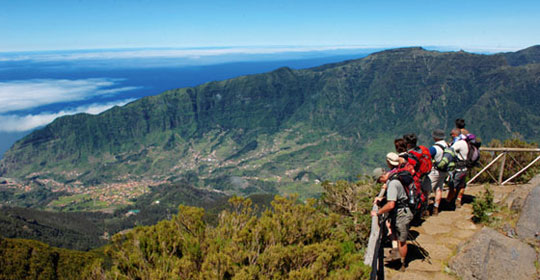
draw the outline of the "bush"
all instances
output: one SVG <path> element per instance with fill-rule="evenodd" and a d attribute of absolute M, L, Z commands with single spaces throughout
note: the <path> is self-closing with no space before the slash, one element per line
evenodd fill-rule
<path fill-rule="evenodd" d="M 106 269 L 99 263 L 92 271 L 94 277 L 116 279 L 296 279 L 322 279 L 326 278 L 343 279 L 366 279 L 370 268 L 362 264 L 362 252 L 355 246 L 356 234 L 351 234 L 350 228 L 353 218 L 345 216 L 316 207 L 317 201 L 312 199 L 302 203 L 297 201 L 297 195 L 288 198 L 276 196 L 272 204 L 272 208 L 265 211 L 258 217 L 250 199 L 235 197 L 231 199 L 232 210 L 225 210 L 220 214 L 217 226 L 213 227 L 203 222 L 204 209 L 194 207 L 180 206 L 178 214 L 170 220 L 163 221 L 154 226 L 139 227 L 123 235 L 115 235 L 111 245 L 105 252 L 112 261 L 112 268 Z M 344 182 L 335 185 L 346 185 Z"/>
<path fill-rule="evenodd" d="M 476 223 L 486 223 L 490 222 L 492 214 L 496 207 L 493 201 L 493 192 L 487 185 L 483 187 L 486 189 L 482 196 L 476 198 L 473 203 L 473 216 L 472 220 Z"/>
<path fill-rule="evenodd" d="M 77 279 L 81 277 L 81 272 L 84 274 L 91 264 L 97 261 L 102 257 L 95 252 L 83 252 L 51 247 L 44 243 L 32 240 L 16 239 L 6 239 L 0 237 L 0 275 L 0 279 Z"/>
<path fill-rule="evenodd" d="M 378 193 L 378 189 L 374 183 L 367 178 L 365 178 L 355 183 L 344 181 L 338 181 L 335 183 L 323 182 L 322 186 L 324 190 L 321 200 L 331 211 L 350 218 L 349 221 L 353 223 L 347 227 L 348 232 L 356 237 L 356 242 L 358 246 L 363 247 L 367 244 L 369 238 L 371 223 L 371 219 L 370 212 L 372 208 L 373 199 Z"/>

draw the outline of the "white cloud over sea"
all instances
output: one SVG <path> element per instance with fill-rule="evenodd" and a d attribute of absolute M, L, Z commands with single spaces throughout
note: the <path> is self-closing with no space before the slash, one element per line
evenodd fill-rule
<path fill-rule="evenodd" d="M 45 125 L 62 116 L 80 113 L 98 114 L 114 106 L 121 106 L 135 99 L 109 100 L 119 93 L 136 89 L 139 87 L 127 87 L 119 85 L 120 79 L 100 78 L 74 80 L 62 79 L 35 79 L 0 82 L 0 132 L 19 132 L 31 130 Z M 48 109 L 40 110 L 40 107 L 50 105 L 66 103 L 72 102 L 85 102 L 90 104 L 55 109 Z M 108 101 L 98 102 L 99 98 L 108 98 Z M 33 113 L 28 113 L 23 110 L 33 110 Z M 52 106 L 57 108 L 60 106 Z"/>
<path fill-rule="evenodd" d="M 70 102 L 86 100 L 98 96 L 104 97 L 113 95 L 122 92 L 136 89 L 136 87 L 121 87 L 113 88 L 119 81 L 118 79 L 97 78 L 93 79 L 81 79 L 77 80 L 57 79 L 37 79 L 16 81 L 0 82 L 0 114 L 13 111 L 29 109 L 51 104 L 63 102 Z"/>
<path fill-rule="evenodd" d="M 5 61 L 20 61 L 24 60 L 43 61 L 61 61 L 84 60 L 134 59 L 155 58 L 171 58 L 200 59 L 206 57 L 211 57 L 233 55 L 262 55 L 286 53 L 300 53 L 336 51 L 350 51 L 375 48 L 381 47 L 367 46 L 311 46 L 307 47 L 287 46 L 270 46 L 268 47 L 226 47 L 204 48 L 139 49 L 114 49 L 104 50 L 54 51 L 34 52 L 28 53 L 24 52 L 16 53 L 0 53 L 0 62 Z"/>
<path fill-rule="evenodd" d="M 79 113 L 98 114 L 115 106 L 122 106 L 136 99 L 125 99 L 112 102 L 102 103 L 94 103 L 53 113 L 47 112 L 37 114 L 17 115 L 14 114 L 0 115 L 0 132 L 17 132 L 28 131 L 48 124 L 57 118 L 62 116 L 75 114 Z"/>
<path fill-rule="evenodd" d="M 130 59 L 184 59 L 192 61 L 210 59 L 218 57 L 235 56 L 253 56 L 272 55 L 275 57 L 286 54 L 294 54 L 298 56 L 305 54 L 321 52 L 327 52 L 333 54 L 344 52 L 370 52 L 373 50 L 381 50 L 390 48 L 405 47 L 404 45 L 338 45 L 336 46 L 272 46 L 228 47 L 176 48 L 152 48 L 130 49 L 107 49 L 85 50 L 46 51 L 24 52 L 0 52 L 0 62 L 19 61 L 33 61 L 37 62 L 58 61 L 84 61 L 107 60 Z M 470 46 L 466 51 L 483 53 L 488 52 L 514 51 L 520 48 L 479 46 Z M 437 47 L 428 47 L 428 49 L 455 51 L 463 49 L 463 47 L 453 46 L 439 46 Z"/>

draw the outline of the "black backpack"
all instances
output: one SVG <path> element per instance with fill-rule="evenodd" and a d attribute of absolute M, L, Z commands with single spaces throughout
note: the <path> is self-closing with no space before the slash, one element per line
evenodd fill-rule
<path fill-rule="evenodd" d="M 394 180 L 398 180 L 402 185 L 407 195 L 407 201 L 397 201 L 397 208 L 401 208 L 408 207 L 414 214 L 422 209 L 422 200 L 421 196 L 422 196 L 421 192 L 416 188 L 412 174 L 407 171 L 403 170 L 395 173 L 390 176 L 389 181 Z"/>
<path fill-rule="evenodd" d="M 481 146 L 481 142 L 477 140 L 475 135 L 473 134 L 468 134 L 464 140 L 467 142 L 468 148 L 468 153 L 465 162 L 466 167 L 469 168 L 475 167 L 477 165 L 480 158 L 480 153 L 479 149 Z"/>

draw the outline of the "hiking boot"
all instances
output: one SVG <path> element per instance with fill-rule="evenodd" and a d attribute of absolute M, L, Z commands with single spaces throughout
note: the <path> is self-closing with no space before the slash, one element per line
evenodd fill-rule
<path fill-rule="evenodd" d="M 439 214 L 439 210 L 438 207 L 434 207 L 433 209 L 432 216 L 437 216 Z"/>
<path fill-rule="evenodd" d="M 455 207 L 457 208 L 461 208 L 462 204 L 461 199 L 456 199 L 455 203 Z"/>

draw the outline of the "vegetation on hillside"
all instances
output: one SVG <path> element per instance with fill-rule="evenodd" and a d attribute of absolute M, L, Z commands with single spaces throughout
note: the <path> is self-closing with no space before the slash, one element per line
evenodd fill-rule
<path fill-rule="evenodd" d="M 18 279 L 33 279 L 38 272 L 46 273 L 44 279 L 69 279 L 76 270 L 80 273 L 74 278 L 101 279 L 296 279 L 367 279 L 370 268 L 363 264 L 363 251 L 369 232 L 369 212 L 372 197 L 377 191 L 377 187 L 367 181 L 355 183 L 341 181 L 334 183 L 325 183 L 325 198 L 299 201 L 297 196 L 286 197 L 276 196 L 268 209 L 258 209 L 248 198 L 234 197 L 230 199 L 230 207 L 220 212 L 215 226 L 205 220 L 205 211 L 201 208 L 181 205 L 177 214 L 152 226 L 141 226 L 127 232 L 114 235 L 111 244 L 104 248 L 104 257 L 92 252 L 78 253 L 66 250 L 51 248 L 39 242 L 4 239 L 0 241 L 1 256 L 10 256 L 13 261 L 4 260 L 0 269 L 1 275 L 16 275 Z M 67 258 L 73 258 L 73 263 L 66 263 Z"/>
<path fill-rule="evenodd" d="M 139 227 L 125 234 L 114 236 L 111 246 L 105 251 L 113 261 L 112 268 L 103 272 L 106 278 L 119 279 L 145 278 L 152 279 L 268 279 L 320 279 L 324 278 L 337 279 L 365 279 L 369 270 L 362 263 L 362 248 L 367 239 L 368 215 L 370 201 L 368 197 L 375 191 L 372 185 L 364 185 L 339 182 L 335 184 L 326 184 L 327 194 L 323 200 L 318 201 L 311 199 L 303 203 L 298 201 L 297 195 L 287 198 L 276 196 L 271 208 L 264 211 L 258 216 L 251 200 L 238 197 L 230 198 L 232 210 L 225 210 L 219 215 L 218 224 L 214 227 L 204 222 L 204 210 L 199 208 L 180 206 L 178 213 L 170 220 L 163 221 L 152 227 Z M 345 200 L 349 200 L 350 206 L 346 206 Z"/>
<path fill-rule="evenodd" d="M 18 239 L 7 239 L 0 237 L 0 279 L 16 279 L 20 280 L 41 279 L 54 279 L 63 280 L 80 279 L 90 274 L 86 272 L 94 262 L 100 262 L 104 256 L 96 252 L 81 252 L 51 247 L 38 241 Z"/>

